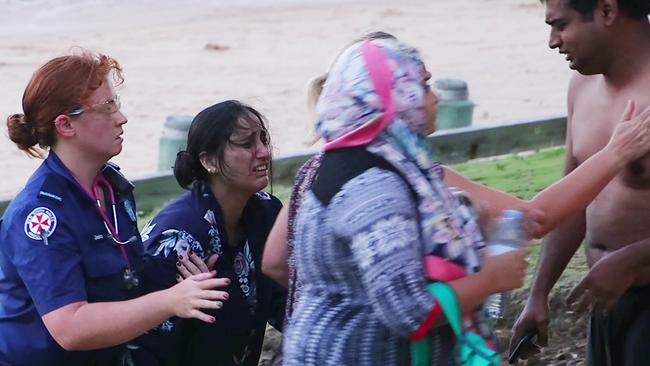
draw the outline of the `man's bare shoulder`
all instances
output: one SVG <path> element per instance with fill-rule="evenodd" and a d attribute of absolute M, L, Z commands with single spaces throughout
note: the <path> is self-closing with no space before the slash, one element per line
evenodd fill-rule
<path fill-rule="evenodd" d="M 576 95 L 597 85 L 600 78 L 602 78 L 602 75 L 583 75 L 576 72 L 571 78 L 568 89 L 568 99 L 569 103 L 575 102 Z"/>

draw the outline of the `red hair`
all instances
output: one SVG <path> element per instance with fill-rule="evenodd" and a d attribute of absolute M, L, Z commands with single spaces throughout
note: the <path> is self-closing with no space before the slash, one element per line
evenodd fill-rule
<path fill-rule="evenodd" d="M 56 117 L 82 107 L 94 90 L 98 89 L 103 83 L 105 79 L 112 75 L 114 84 L 118 85 L 123 82 L 122 69 L 117 61 L 106 55 L 83 51 L 79 54 L 63 56 L 52 59 L 35 71 L 24 92 L 22 102 L 24 114 L 12 114 L 7 119 L 7 125 L 10 139 L 22 150 L 34 157 L 43 157 L 43 150 L 56 144 L 56 132 L 54 124 Z"/>

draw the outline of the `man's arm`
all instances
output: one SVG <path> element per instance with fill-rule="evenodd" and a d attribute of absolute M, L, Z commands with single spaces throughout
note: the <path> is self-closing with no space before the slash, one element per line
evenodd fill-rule
<path fill-rule="evenodd" d="M 545 238 L 542 252 L 537 269 L 536 275 L 529 296 L 529 302 L 533 299 L 539 299 L 543 301 L 547 301 L 550 292 L 570 260 L 577 250 L 584 238 L 585 230 L 585 211 L 583 210 L 568 219 Z"/>
<path fill-rule="evenodd" d="M 550 321 L 549 314 L 549 294 L 551 290 L 584 238 L 585 224 L 584 210 L 566 220 L 562 225 L 548 235 L 545 239 L 541 256 L 539 260 L 536 275 L 526 304 L 513 326 L 510 344 L 510 354 L 526 335 L 532 333 L 537 335 L 537 344 L 543 347 L 548 344 L 548 325 Z M 539 352 L 539 347 L 530 342 L 519 350 L 519 358 L 526 359 L 530 356 Z"/>
<path fill-rule="evenodd" d="M 644 239 L 621 249 L 630 260 L 625 264 L 630 268 L 634 270 L 635 277 L 632 287 L 638 287 L 650 285 L 650 238 Z"/>
<path fill-rule="evenodd" d="M 634 285 L 647 285 L 648 273 L 647 269 L 650 264 L 650 237 L 626 246 L 608 254 L 599 260 L 572 291 L 567 299 L 567 303 L 574 304 L 578 313 L 593 309 L 598 310 L 607 310 L 613 307 L 622 294 Z"/>
<path fill-rule="evenodd" d="M 650 263 L 646 263 L 643 268 L 638 269 L 638 270 L 635 276 L 635 280 L 633 284 L 632 283 L 632 287 L 639 287 L 646 286 L 650 285 Z M 650 243 L 645 244 L 649 247 L 650 247 Z"/>
<path fill-rule="evenodd" d="M 529 298 L 535 296 L 547 297 L 555 283 L 584 238 L 586 225 L 585 216 L 585 210 L 581 210 L 572 215 L 554 230 L 546 236 L 541 256 L 539 260 L 536 275 Z M 567 122 L 565 142 L 565 151 L 564 174 L 566 176 L 572 173 L 580 165 L 573 152 L 573 143 L 574 127 L 573 114 L 576 94 L 577 95 L 587 79 L 579 75 L 575 75 L 570 82 L 567 95 Z"/>
<path fill-rule="evenodd" d="M 513 327 L 513 334 L 510 345 L 511 351 L 527 333 L 536 332 L 538 336 L 538 343 L 544 347 L 548 342 L 548 334 L 547 330 L 549 321 L 548 296 L 552 288 L 581 243 L 584 238 L 586 227 L 585 210 L 581 210 L 567 219 L 553 231 L 546 236 L 541 256 L 539 260 L 536 275 L 526 304 Z M 577 159 L 573 156 L 572 130 L 571 115 L 572 117 L 573 94 L 570 86 L 569 99 L 569 111 L 567 121 L 565 168 L 565 176 L 578 167 Z M 537 351 L 531 348 L 523 351 L 520 357 L 524 359 Z"/>
<path fill-rule="evenodd" d="M 544 347 L 548 342 L 548 329 L 549 318 L 548 297 L 551 290 L 584 238 L 585 230 L 585 211 L 583 210 L 565 220 L 563 224 L 549 234 L 545 239 L 534 282 L 531 289 L 528 300 L 524 308 L 513 327 L 513 335 L 511 339 L 511 350 L 527 333 L 534 332 L 538 334 L 538 343 Z M 523 359 L 535 352 L 531 348 L 526 355 L 526 350 L 520 355 Z"/>

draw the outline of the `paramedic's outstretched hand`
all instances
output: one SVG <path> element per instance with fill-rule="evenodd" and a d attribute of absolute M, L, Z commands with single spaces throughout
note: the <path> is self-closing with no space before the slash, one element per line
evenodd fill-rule
<path fill-rule="evenodd" d="M 646 154 L 650 149 L 650 106 L 646 108 L 640 113 L 633 117 L 635 110 L 635 104 L 630 99 L 621 117 L 620 122 L 616 125 L 611 137 L 605 148 L 612 152 L 612 156 L 619 157 L 624 162 L 629 162 L 639 158 Z"/>
<path fill-rule="evenodd" d="M 176 316 L 183 318 L 193 318 L 201 320 L 208 323 L 213 323 L 215 318 L 203 312 L 204 309 L 220 309 L 223 305 L 222 301 L 228 300 L 229 296 L 227 292 L 215 290 L 217 288 L 223 287 L 230 284 L 230 279 L 226 278 L 213 278 L 217 274 L 213 271 L 192 276 L 185 280 L 164 291 L 170 299 L 164 303 L 169 304 L 171 312 Z"/>
<path fill-rule="evenodd" d="M 543 236 L 543 231 L 544 225 L 546 218 L 545 212 L 538 208 L 535 208 L 530 205 L 524 205 L 519 209 L 524 215 L 525 219 L 524 224 L 526 232 L 528 239 L 539 238 Z"/>

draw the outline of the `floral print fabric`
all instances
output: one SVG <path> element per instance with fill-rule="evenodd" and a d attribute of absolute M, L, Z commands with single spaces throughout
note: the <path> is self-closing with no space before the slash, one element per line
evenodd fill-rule
<path fill-rule="evenodd" d="M 132 343 L 132 351 L 137 365 L 159 365 L 150 361 L 155 359 L 162 360 L 162 364 L 177 365 L 256 365 L 260 355 L 267 322 L 280 329 L 283 320 L 286 291 L 261 273 L 259 265 L 267 236 L 281 207 L 279 200 L 268 193 L 260 192 L 251 197 L 244 208 L 240 222 L 240 242 L 231 244 L 225 230 L 220 206 L 207 184 L 197 181 L 190 192 L 184 193 L 160 211 L 142 231 L 146 255 L 145 274 L 148 291 L 156 291 L 168 288 L 176 284 L 178 255 L 187 258 L 191 250 L 204 260 L 215 254 L 219 256 L 216 266 L 217 276 L 231 279 L 230 285 L 220 289 L 229 293 L 229 299 L 224 301 L 221 309 L 204 311 L 217 319 L 213 325 L 190 319 L 170 318 Z"/>
<path fill-rule="evenodd" d="M 381 49 L 391 70 L 392 80 L 391 96 L 395 106 L 395 114 L 393 120 L 365 149 L 382 157 L 395 167 L 415 192 L 423 242 L 423 253 L 447 258 L 465 267 L 467 274 L 477 272 L 480 268 L 479 250 L 485 246 L 478 225 L 459 204 L 442 181 L 440 166 L 431 159 L 431 153 L 427 142 L 421 134 L 425 124 L 424 103 L 425 87 L 424 78 L 424 65 L 417 50 L 392 39 L 377 39 L 369 41 Z M 351 46 L 340 55 L 330 72 L 317 105 L 317 130 L 326 142 L 330 142 L 356 129 L 382 114 L 385 109 L 376 91 L 363 59 L 361 51 L 362 42 Z M 478 325 L 483 316 L 482 311 L 477 311 L 474 320 L 470 319 L 466 325 L 471 328 L 480 327 L 484 335 L 491 338 L 489 329 Z"/>

